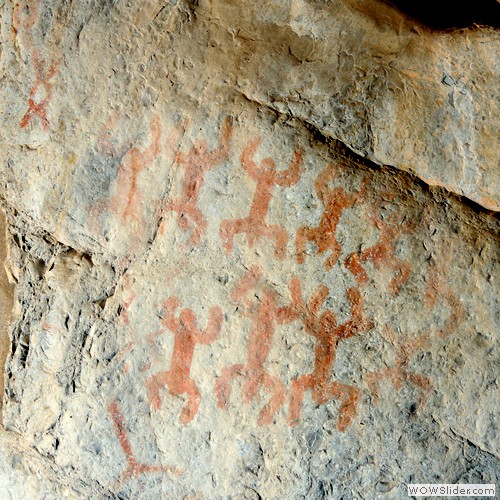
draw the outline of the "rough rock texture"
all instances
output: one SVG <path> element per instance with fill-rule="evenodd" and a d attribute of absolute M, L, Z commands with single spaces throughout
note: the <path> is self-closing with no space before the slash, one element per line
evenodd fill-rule
<path fill-rule="evenodd" d="M 0 494 L 6 497 L 213 498 L 406 498 L 406 482 L 495 483 L 499 472 L 498 399 L 498 207 L 498 31 L 483 26 L 436 34 L 384 4 L 373 1 L 159 2 L 91 1 L 67 3 L 41 0 L 2 5 L 2 116 L 0 160 L 1 200 L 6 219 L 6 245 L 0 245 L 7 272 L 2 277 L 0 363 L 5 366 L 0 453 Z"/>

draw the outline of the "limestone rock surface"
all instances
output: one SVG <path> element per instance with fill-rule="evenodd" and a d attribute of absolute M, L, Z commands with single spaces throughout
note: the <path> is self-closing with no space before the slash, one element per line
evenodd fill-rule
<path fill-rule="evenodd" d="M 499 473 L 498 420 L 498 209 L 499 205 L 498 30 L 485 26 L 436 33 L 376 0 L 212 1 L 20 1 L 2 5 L 0 169 L 2 245 L 0 360 L 3 392 L 0 447 L 0 496 L 48 498 L 406 498 L 406 483 L 495 483 Z"/>

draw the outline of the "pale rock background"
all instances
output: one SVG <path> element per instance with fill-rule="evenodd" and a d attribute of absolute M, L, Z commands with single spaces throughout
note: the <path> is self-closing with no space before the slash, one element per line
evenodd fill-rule
<path fill-rule="evenodd" d="M 2 209 L 0 259 L 6 264 L 1 279 L 0 387 L 3 391 L 0 439 L 0 498 L 406 498 L 406 483 L 495 483 L 499 473 L 498 418 L 498 212 L 499 205 L 498 30 L 486 26 L 435 32 L 376 0 L 248 2 L 174 0 L 54 2 L 40 0 L 1 4 L 1 124 L 0 173 Z M 317 356 L 325 376 L 310 380 L 318 392 L 306 391 L 296 414 L 297 386 L 314 368 Z M 325 340 L 324 351 L 316 350 L 314 333 Z M 260 413 L 272 399 L 277 405 L 266 416 Z M 194 329 L 204 330 L 191 351 Z M 230 396 L 223 381 L 232 372 Z M 232 234 L 237 224 L 251 233 Z"/>

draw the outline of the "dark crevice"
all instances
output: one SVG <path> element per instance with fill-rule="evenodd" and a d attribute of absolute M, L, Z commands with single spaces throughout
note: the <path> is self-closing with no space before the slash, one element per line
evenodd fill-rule
<path fill-rule="evenodd" d="M 495 0 L 478 0 L 466 2 L 459 2 L 452 0 L 381 0 L 394 7 L 405 15 L 410 17 L 431 29 L 438 30 L 462 29 L 476 24 L 491 26 L 495 28 L 500 28 L 500 4 Z"/>

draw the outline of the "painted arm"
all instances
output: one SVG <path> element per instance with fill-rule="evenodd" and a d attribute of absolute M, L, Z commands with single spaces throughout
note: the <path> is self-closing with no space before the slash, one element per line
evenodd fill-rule
<path fill-rule="evenodd" d="M 258 180 L 261 174 L 260 170 L 257 166 L 253 160 L 253 158 L 260 143 L 260 139 L 258 138 L 248 144 L 240 156 L 240 161 L 244 169 L 254 180 Z"/>
<path fill-rule="evenodd" d="M 253 266 L 250 270 L 248 270 L 238 282 L 233 290 L 231 296 L 234 301 L 243 305 L 248 308 L 251 308 L 251 304 L 248 300 L 244 300 L 244 298 L 248 293 L 252 289 L 256 287 L 260 278 L 260 271 L 257 266 Z"/>
<path fill-rule="evenodd" d="M 197 333 L 196 338 L 196 342 L 203 344 L 209 344 L 217 338 L 220 334 L 223 317 L 221 308 L 217 306 L 210 308 L 209 313 L 209 318 L 207 326 L 203 331 Z"/>
<path fill-rule="evenodd" d="M 151 127 L 152 140 L 150 146 L 140 155 L 143 162 L 148 163 L 152 162 L 156 158 L 160 152 L 161 144 L 160 140 L 161 138 L 161 128 L 159 116 L 155 115 L 152 120 Z"/>
<path fill-rule="evenodd" d="M 327 194 L 331 189 L 328 185 L 332 180 L 336 178 L 338 173 L 335 165 L 329 164 L 318 176 L 315 181 L 315 190 L 318 198 L 322 200 L 326 205 L 325 198 Z"/>
<path fill-rule="evenodd" d="M 285 171 L 277 172 L 275 177 L 275 181 L 277 185 L 285 187 L 294 185 L 299 181 L 300 177 L 300 167 L 302 163 L 303 153 L 299 150 L 294 151 L 294 157 L 292 162 L 289 168 Z"/>
<path fill-rule="evenodd" d="M 361 294 L 357 288 L 352 287 L 348 290 L 347 295 L 351 310 L 351 319 L 337 328 L 336 335 L 338 339 L 348 338 L 364 331 L 366 331 L 372 328 L 374 324 L 365 322 Z"/>
<path fill-rule="evenodd" d="M 171 297 L 164 301 L 163 309 L 164 315 L 162 319 L 162 323 L 173 332 L 177 332 L 180 327 L 180 320 L 174 316 L 175 310 L 179 307 L 180 303 L 178 297 Z"/>
<path fill-rule="evenodd" d="M 229 156 L 231 139 L 232 137 L 232 130 L 231 121 L 228 116 L 224 121 L 221 127 L 220 142 L 219 148 L 206 155 L 205 170 L 208 170 L 219 163 L 226 160 Z"/>

